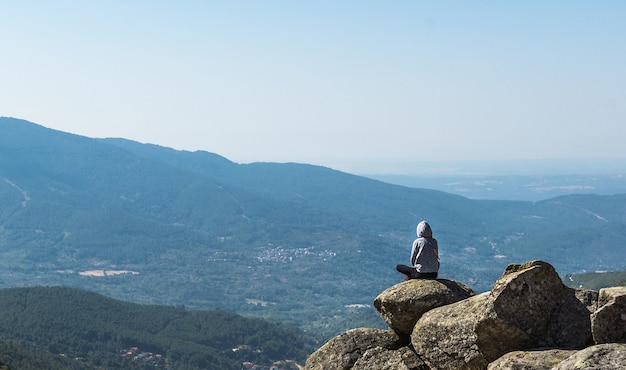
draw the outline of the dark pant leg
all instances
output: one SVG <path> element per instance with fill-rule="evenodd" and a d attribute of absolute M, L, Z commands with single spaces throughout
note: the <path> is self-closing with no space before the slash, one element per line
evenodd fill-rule
<path fill-rule="evenodd" d="M 433 279 L 437 278 L 438 274 L 437 272 L 427 273 L 421 273 L 417 272 L 415 268 L 405 265 L 399 264 L 401 265 L 397 265 L 396 269 L 400 272 L 407 276 L 410 279 Z"/>
<path fill-rule="evenodd" d="M 399 264 L 396 268 L 397 270 L 398 271 L 407 276 L 409 279 L 413 277 L 413 276 L 416 272 L 414 268 L 406 265 Z"/>

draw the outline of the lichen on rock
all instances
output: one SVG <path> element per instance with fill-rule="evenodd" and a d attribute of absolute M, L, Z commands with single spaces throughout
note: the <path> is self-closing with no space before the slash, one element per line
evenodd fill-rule
<path fill-rule="evenodd" d="M 385 322 L 401 337 L 410 335 L 416 322 L 426 312 L 434 308 L 457 302 L 476 294 L 470 288 L 458 282 L 444 279 L 412 279 L 392 286 L 381 293 L 374 299 L 374 305 Z"/>

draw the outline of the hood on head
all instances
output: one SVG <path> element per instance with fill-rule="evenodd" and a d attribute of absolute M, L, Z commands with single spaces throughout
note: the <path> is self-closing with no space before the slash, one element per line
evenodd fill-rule
<path fill-rule="evenodd" d="M 430 225 L 425 221 L 421 221 L 417 226 L 417 236 L 420 237 L 432 237 L 432 231 Z"/>

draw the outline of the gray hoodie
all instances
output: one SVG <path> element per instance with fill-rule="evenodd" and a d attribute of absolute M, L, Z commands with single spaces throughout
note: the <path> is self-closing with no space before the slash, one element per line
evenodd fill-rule
<path fill-rule="evenodd" d="M 417 272 L 426 273 L 438 272 L 439 266 L 438 244 L 436 239 L 432 238 L 432 231 L 429 224 L 424 220 L 417 225 L 417 234 L 418 238 L 413 242 L 411 254 L 411 262 Z"/>

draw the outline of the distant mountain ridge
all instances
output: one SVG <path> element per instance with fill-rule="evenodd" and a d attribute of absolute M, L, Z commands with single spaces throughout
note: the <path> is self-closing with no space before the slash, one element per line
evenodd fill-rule
<path fill-rule="evenodd" d="M 566 174 L 496 175 L 473 175 L 469 174 L 447 175 L 368 175 L 368 177 L 391 183 L 410 187 L 417 186 L 444 191 L 448 193 L 460 195 L 473 199 L 504 200 L 539 201 L 565 195 L 582 194 L 610 195 L 622 193 L 626 190 L 626 163 L 619 169 L 620 160 L 615 160 L 615 166 L 611 168 L 601 167 L 596 174 L 584 174 L 585 169 Z"/>
<path fill-rule="evenodd" d="M 442 276 L 463 282 L 478 291 L 488 290 L 507 264 L 539 259 L 552 263 L 562 275 L 585 271 L 626 269 L 626 196 L 569 195 L 538 202 L 472 200 L 438 191 L 393 185 L 322 167 L 295 163 L 262 163 L 238 164 L 214 153 L 188 152 L 121 139 L 94 139 L 56 131 L 22 120 L 0 117 L 0 282 L 4 287 L 47 284 L 84 288 L 129 301 L 225 310 L 278 320 L 331 335 L 364 320 L 370 328 L 377 315 L 369 307 L 376 293 L 400 280 L 394 265 L 407 262 L 416 223 L 428 219 L 441 246 Z M 102 271 L 101 276 L 84 274 L 89 271 Z"/>

